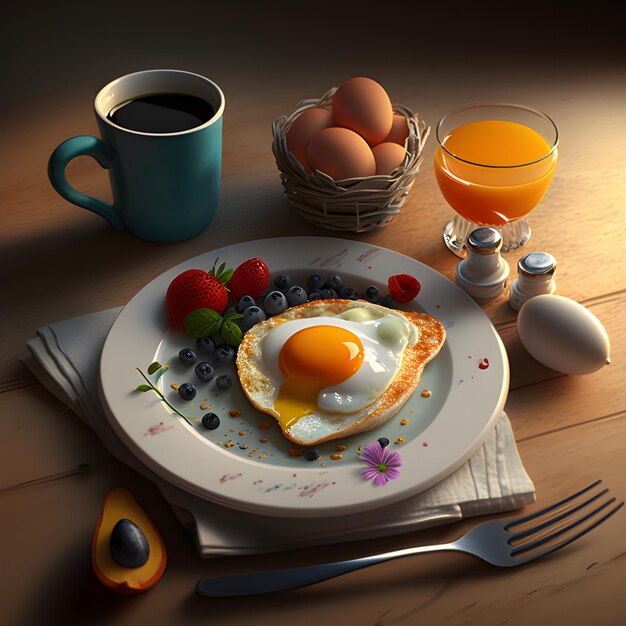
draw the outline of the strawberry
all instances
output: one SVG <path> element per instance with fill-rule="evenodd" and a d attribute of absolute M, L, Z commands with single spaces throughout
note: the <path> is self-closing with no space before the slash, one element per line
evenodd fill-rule
<path fill-rule="evenodd" d="M 388 286 L 390 294 L 396 302 L 404 304 L 408 302 L 417 296 L 421 288 L 419 281 L 410 275 L 402 274 L 389 277 L 388 282 Z"/>
<path fill-rule="evenodd" d="M 249 295 L 253 298 L 259 298 L 265 291 L 269 285 L 270 275 L 267 265 L 259 258 L 253 258 L 247 260 L 237 267 L 227 284 L 233 298 L 236 302 L 244 295 Z"/>
<path fill-rule="evenodd" d="M 224 264 L 217 271 L 213 268 L 210 272 L 204 270 L 196 269 L 187 270 L 176 277 L 170 284 L 167 291 L 165 300 L 168 320 L 171 327 L 183 329 L 185 317 L 195 310 L 202 308 L 208 308 L 220 314 L 224 312 L 228 304 L 228 293 L 224 285 L 232 273 L 232 269 L 224 271 Z"/>

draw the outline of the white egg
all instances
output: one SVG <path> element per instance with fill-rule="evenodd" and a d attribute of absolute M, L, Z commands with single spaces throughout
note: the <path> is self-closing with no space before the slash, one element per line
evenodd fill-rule
<path fill-rule="evenodd" d="M 534 358 L 547 367 L 566 374 L 584 374 L 594 372 L 610 362 L 610 342 L 606 331 L 597 317 L 582 305 L 566 297 L 555 295 L 541 295 L 529 299 L 520 309 L 517 322 L 518 334 L 523 345 Z"/>
<path fill-rule="evenodd" d="M 403 353 L 407 344 L 414 345 L 417 339 L 414 327 L 394 315 L 378 317 L 363 312 L 365 308 L 352 310 L 338 316 L 325 316 L 299 319 L 290 321 L 273 328 L 262 341 L 260 352 L 257 356 L 261 371 L 269 378 L 275 389 L 279 390 L 285 378 L 279 364 L 281 351 L 289 339 L 296 333 L 305 328 L 327 326 L 335 326 L 343 328 L 357 336 L 363 347 L 363 361 L 359 369 L 346 380 L 337 384 L 321 388 L 317 395 L 317 409 L 330 413 L 353 413 L 370 404 L 386 390 L 401 365 Z"/>

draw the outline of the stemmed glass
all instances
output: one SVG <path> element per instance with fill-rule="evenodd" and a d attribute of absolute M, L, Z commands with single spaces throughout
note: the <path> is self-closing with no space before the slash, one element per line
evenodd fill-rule
<path fill-rule="evenodd" d="M 502 103 L 479 103 L 463 105 L 446 114 L 438 123 L 436 131 L 438 145 L 434 159 L 435 173 L 442 195 L 457 214 L 444 228 L 443 236 L 447 247 L 459 257 L 465 256 L 465 240 L 476 226 L 494 226 L 503 236 L 503 251 L 511 250 L 525 245 L 530 237 L 531 230 L 525 218 L 541 200 L 554 174 L 558 156 L 558 131 L 553 121 L 544 113 L 521 105 Z"/>

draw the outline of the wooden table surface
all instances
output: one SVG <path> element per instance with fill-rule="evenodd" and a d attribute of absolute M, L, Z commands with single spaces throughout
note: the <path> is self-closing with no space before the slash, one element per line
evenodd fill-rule
<path fill-rule="evenodd" d="M 516 316 L 504 296 L 484 307 L 504 341 L 512 367 L 507 409 L 523 461 L 537 489 L 536 509 L 601 477 L 620 500 L 626 498 L 626 344 L 624 235 L 626 210 L 626 66 L 622 34 L 623 9 L 578 10 L 571 4 L 540 9 L 531 3 L 508 17 L 497 4 L 442 10 L 441 4 L 407 8 L 389 4 L 367 11 L 355 3 L 269 3 L 229 8 L 181 3 L 113 3 L 96 15 L 85 3 L 37 6 L 12 6 L 0 51 L 7 62 L 2 118 L 0 253 L 2 327 L 0 333 L 0 542 L 2 590 L 0 624 L 217 624 L 221 625 L 318 624 L 619 624 L 626 623 L 626 536 L 623 512 L 583 539 L 553 557 L 513 570 L 500 570 L 462 555 L 435 554 L 389 563 L 302 590 L 240 600 L 206 600 L 194 595 L 194 584 L 201 576 L 314 563 L 397 547 L 450 540 L 476 524 L 475 520 L 393 538 L 261 556 L 202 559 L 154 485 L 112 458 L 94 435 L 16 360 L 40 325 L 125 303 L 155 276 L 185 259 L 223 245 L 269 236 L 336 235 L 308 225 L 285 203 L 270 148 L 272 119 L 291 110 L 300 99 L 318 96 L 351 75 L 369 75 L 382 83 L 393 97 L 417 111 L 432 127 L 447 110 L 464 102 L 479 100 L 517 101 L 546 111 L 557 123 L 561 136 L 559 165 L 550 189 L 530 220 L 533 232 L 529 249 L 550 251 L 558 259 L 557 292 L 585 304 L 604 323 L 612 343 L 613 364 L 589 376 L 564 376 L 539 365 L 523 349 L 516 334 Z M 216 80 L 225 90 L 223 191 L 215 220 L 203 234 L 187 242 L 154 245 L 112 230 L 102 219 L 63 201 L 46 179 L 46 161 L 56 145 L 71 135 L 97 133 L 91 102 L 99 87 L 117 75 L 152 67 L 175 67 L 199 72 Z M 105 493 L 116 485 L 132 491 L 156 523 L 168 547 L 169 561 L 165 576 L 153 590 L 135 597 L 119 597 L 98 584 L 90 565 L 90 541 Z M 433 177 L 431 137 L 421 171 L 399 218 L 381 231 L 345 237 L 407 253 L 452 279 L 457 260 L 442 246 L 441 231 L 450 214 Z M 107 175 L 91 160 L 81 157 L 68 167 L 69 178 L 80 190 L 109 200 Z M 8 487 L 70 471 L 86 460 L 94 464 L 95 472 L 6 491 Z M 505 254 L 513 269 L 521 252 Z"/>

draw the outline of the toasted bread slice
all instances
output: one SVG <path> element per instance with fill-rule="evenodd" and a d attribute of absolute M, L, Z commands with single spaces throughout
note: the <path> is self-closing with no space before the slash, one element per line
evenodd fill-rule
<path fill-rule="evenodd" d="M 307 446 L 316 445 L 329 440 L 346 437 L 375 428 L 387 421 L 401 408 L 418 386 L 424 367 L 439 351 L 445 340 L 445 329 L 437 319 L 427 314 L 415 312 L 402 312 L 369 303 L 349 300 L 334 299 L 309 302 L 289 309 L 256 325 L 246 333 L 239 348 L 236 363 L 241 384 L 246 395 L 255 408 L 278 418 L 273 406 L 273 400 L 278 392 L 273 383 L 259 368 L 260 343 L 270 329 L 291 320 L 341 313 L 354 307 L 365 306 L 379 310 L 383 314 L 392 314 L 401 317 L 417 330 L 417 342 L 413 345 L 408 344 L 404 351 L 400 368 L 384 392 L 369 405 L 353 413 L 329 413 L 318 410 L 302 417 L 289 428 L 283 431 L 284 436 L 296 444 Z M 324 435 L 320 437 L 319 432 L 324 430 Z"/>

